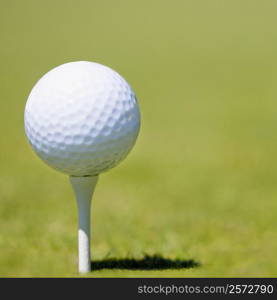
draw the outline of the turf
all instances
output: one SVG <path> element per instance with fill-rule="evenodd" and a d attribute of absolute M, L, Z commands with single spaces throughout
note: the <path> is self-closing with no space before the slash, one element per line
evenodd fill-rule
<path fill-rule="evenodd" d="M 176 1 L 145 0 L 137 1 L 46 1 L 0 1 L 0 83 L 0 126 L 1 130 L 0 153 L 0 276 L 77 276 L 77 219 L 76 206 L 67 177 L 45 166 L 33 153 L 24 136 L 23 113 L 27 96 L 37 79 L 50 69 L 62 63 L 77 60 L 97 61 L 113 68 L 126 77 L 138 95 L 142 113 L 142 128 L 137 144 L 130 155 L 120 166 L 101 176 L 93 199 L 92 218 L 92 272 L 86 276 L 109 277 L 159 276 L 197 277 L 202 276 L 277 276 L 277 228 L 277 138 L 277 68 L 276 1 L 202 0 Z"/>

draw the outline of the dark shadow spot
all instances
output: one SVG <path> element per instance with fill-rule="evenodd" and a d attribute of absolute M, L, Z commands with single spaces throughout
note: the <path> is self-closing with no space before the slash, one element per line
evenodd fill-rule
<path fill-rule="evenodd" d="M 146 270 L 154 270 L 177 269 L 183 269 L 194 268 L 200 266 L 200 263 L 192 259 L 183 260 L 181 259 L 174 259 L 164 258 L 160 255 L 145 255 L 142 259 L 127 258 L 119 259 L 113 258 L 109 258 L 97 261 L 91 261 L 91 267 L 92 271 L 96 270 L 109 269 L 113 269 Z"/>

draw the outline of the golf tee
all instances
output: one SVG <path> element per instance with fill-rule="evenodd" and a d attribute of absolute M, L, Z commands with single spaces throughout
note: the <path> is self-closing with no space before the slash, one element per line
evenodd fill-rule
<path fill-rule="evenodd" d="M 91 268 L 90 243 L 90 220 L 91 202 L 92 196 L 99 176 L 85 177 L 78 177 L 70 176 L 70 181 L 75 194 L 78 210 L 78 243 L 79 269 L 79 273 L 85 273 L 90 272 Z"/>

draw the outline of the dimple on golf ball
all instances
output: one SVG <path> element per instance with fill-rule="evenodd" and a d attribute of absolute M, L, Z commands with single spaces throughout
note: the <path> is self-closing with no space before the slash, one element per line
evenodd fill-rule
<path fill-rule="evenodd" d="M 50 166 L 64 173 L 74 176 L 94 176 L 115 166 L 126 156 L 133 146 L 137 138 L 140 126 L 140 114 L 136 96 L 129 84 L 115 71 L 98 63 L 79 61 L 64 64 L 53 69 L 44 75 L 33 88 L 26 103 L 24 119 L 26 135 L 32 147 L 38 156 Z"/>

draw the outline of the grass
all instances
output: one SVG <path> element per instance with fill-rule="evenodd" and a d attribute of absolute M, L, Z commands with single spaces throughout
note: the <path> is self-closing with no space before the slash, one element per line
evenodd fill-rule
<path fill-rule="evenodd" d="M 27 96 L 37 79 L 54 66 L 73 60 L 90 60 L 109 65 L 128 79 L 139 97 L 142 114 L 142 126 L 137 145 L 125 162 L 113 170 L 101 176 L 93 199 L 92 218 L 92 265 L 95 270 L 86 276 L 93 277 L 175 276 L 180 277 L 276 276 L 277 228 L 277 136 L 277 68 L 276 1 L 204 1 L 116 1 L 22 1 L 0 2 L 0 58 L 1 62 L 0 145 L 0 276 L 77 276 L 77 213 L 72 191 L 67 178 L 44 165 L 32 152 L 24 136 L 23 113 Z"/>

